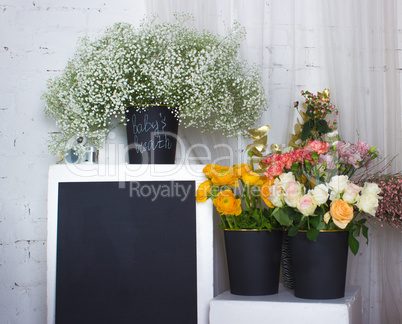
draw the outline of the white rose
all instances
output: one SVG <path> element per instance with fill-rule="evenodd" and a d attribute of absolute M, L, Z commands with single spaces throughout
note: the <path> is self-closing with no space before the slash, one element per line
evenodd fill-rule
<path fill-rule="evenodd" d="M 365 194 L 361 195 L 356 204 L 357 207 L 364 212 L 373 216 L 375 216 L 376 211 L 378 207 L 378 200 L 375 196 L 371 195 L 370 195 Z"/>
<path fill-rule="evenodd" d="M 269 189 L 271 196 L 282 196 L 284 193 L 284 187 L 279 183 L 277 184 L 272 185 Z"/>
<path fill-rule="evenodd" d="M 332 201 L 334 201 L 341 198 L 341 193 L 335 192 L 336 191 L 331 191 L 329 199 Z"/>
<path fill-rule="evenodd" d="M 314 189 L 310 190 L 309 189 L 309 194 L 312 196 L 315 201 L 317 205 L 321 205 L 327 202 L 329 195 L 327 186 L 323 184 L 320 184 L 314 187 Z"/>
<path fill-rule="evenodd" d="M 268 200 L 276 207 L 278 207 L 280 208 L 284 206 L 283 189 L 281 187 L 274 185 L 269 189 L 271 194 L 269 198 L 268 196 Z"/>
<path fill-rule="evenodd" d="M 362 195 L 370 195 L 375 197 L 378 199 L 380 198 L 379 195 L 381 191 L 381 190 L 377 184 L 373 183 L 365 183 L 363 188 L 362 191 Z"/>
<path fill-rule="evenodd" d="M 314 199 L 311 195 L 307 194 L 307 195 L 302 196 L 297 205 L 298 210 L 305 216 L 309 216 L 313 214 L 317 207 L 317 203 L 316 205 Z"/>
<path fill-rule="evenodd" d="M 354 204 L 358 199 L 359 198 L 359 194 L 362 188 L 352 183 L 349 183 L 346 187 L 342 199 L 343 197 L 343 200 L 350 204 Z"/>
<path fill-rule="evenodd" d="M 291 181 L 287 183 L 287 184 L 284 196 L 285 201 L 288 206 L 292 207 L 296 207 L 297 205 L 304 193 L 304 186 L 298 182 L 296 181 Z"/>
<path fill-rule="evenodd" d="M 339 175 L 341 176 L 334 176 L 327 185 L 328 188 L 337 193 L 342 193 L 345 189 L 347 185 L 349 182 L 348 177 L 344 175 Z"/>
<path fill-rule="evenodd" d="M 295 181 L 295 177 L 293 173 L 291 172 L 286 172 L 288 173 L 283 173 L 280 175 L 279 176 L 280 181 L 282 184 L 286 184 L 291 181 Z"/>

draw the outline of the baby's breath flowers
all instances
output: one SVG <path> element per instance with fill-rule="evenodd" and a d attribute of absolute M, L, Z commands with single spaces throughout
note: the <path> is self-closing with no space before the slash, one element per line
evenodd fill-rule
<path fill-rule="evenodd" d="M 50 146 L 52 152 L 64 156 L 66 148 L 66 142 L 72 137 L 84 136 L 95 145 L 100 147 L 109 131 L 117 124 L 125 122 L 125 110 L 130 106 L 136 106 L 143 109 L 151 105 L 164 105 L 175 108 L 174 112 L 180 123 L 189 126 L 197 127 L 204 131 L 218 131 L 227 136 L 236 136 L 241 135 L 256 122 L 267 107 L 266 97 L 259 71 L 238 56 L 239 41 L 245 37 L 245 30 L 237 23 L 224 37 L 205 30 L 201 31 L 184 25 L 193 17 L 186 14 L 177 14 L 175 23 L 156 23 L 155 17 L 146 18 L 138 28 L 126 23 L 118 23 L 109 28 L 95 40 L 83 39 L 75 54 L 61 74 L 48 82 L 48 90 L 43 96 L 46 106 L 46 114 L 55 119 L 57 126 L 61 128 L 61 132 L 52 135 Z"/>

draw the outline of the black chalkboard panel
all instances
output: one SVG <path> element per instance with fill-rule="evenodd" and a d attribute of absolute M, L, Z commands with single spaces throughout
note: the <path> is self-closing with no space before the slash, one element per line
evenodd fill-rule
<path fill-rule="evenodd" d="M 140 182 L 124 182 L 124 188 L 120 182 L 85 182 L 59 183 L 56 285 L 56 323 L 141 323 L 197 323 L 196 233 L 195 204 L 195 181 L 142 181 Z"/>

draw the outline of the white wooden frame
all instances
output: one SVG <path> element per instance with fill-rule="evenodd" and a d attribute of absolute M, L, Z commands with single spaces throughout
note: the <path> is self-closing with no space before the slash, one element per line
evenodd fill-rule
<path fill-rule="evenodd" d="M 114 165 L 86 165 L 81 164 L 77 165 L 55 165 L 50 167 L 48 182 L 48 222 L 47 245 L 47 323 L 55 323 L 56 273 L 57 235 L 58 207 L 58 183 L 63 182 L 105 182 L 148 181 L 196 181 L 196 187 L 206 179 L 202 173 L 202 166 L 198 165 L 130 165 L 126 164 Z M 196 224 L 197 266 L 197 296 L 198 324 L 207 324 L 209 316 L 209 302 L 214 298 L 213 279 L 213 214 L 212 203 L 209 199 L 206 203 L 196 203 Z"/>

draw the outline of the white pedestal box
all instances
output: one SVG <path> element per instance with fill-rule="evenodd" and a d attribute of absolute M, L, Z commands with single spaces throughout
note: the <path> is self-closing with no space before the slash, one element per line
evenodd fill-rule
<path fill-rule="evenodd" d="M 67 217 L 61 217 L 62 212 L 65 216 L 66 205 L 74 204 L 75 199 L 89 184 L 91 188 L 96 187 L 96 192 L 99 196 L 95 204 L 88 206 L 84 205 L 83 208 L 91 214 L 81 213 L 91 219 L 91 234 L 98 229 L 92 231 L 92 227 L 101 228 L 100 233 L 108 233 L 104 237 L 111 240 L 112 244 L 119 244 L 119 233 L 132 237 L 138 229 L 131 226 L 129 235 L 124 234 L 128 229 L 116 225 L 108 221 L 109 227 L 102 225 L 97 216 L 103 213 L 102 207 L 108 207 L 104 203 L 113 203 L 112 199 L 118 199 L 127 194 L 128 184 L 135 183 L 138 192 L 138 184 L 145 182 L 149 188 L 159 183 L 171 183 L 171 188 L 165 184 L 166 189 L 172 189 L 171 196 L 177 196 L 177 188 L 173 187 L 173 183 L 189 183 L 195 190 L 201 182 L 205 181 L 201 165 L 156 165 L 100 164 L 88 165 L 79 164 L 75 165 L 59 165 L 51 166 L 49 171 L 48 194 L 48 208 L 47 275 L 47 291 L 48 323 L 54 323 L 59 303 L 57 301 L 57 286 L 59 270 L 57 265 L 61 265 L 59 255 L 65 255 L 66 250 L 72 251 L 69 246 L 61 245 L 63 235 L 67 231 L 59 232 Z M 190 217 L 195 217 L 195 222 L 194 238 L 191 243 L 195 246 L 194 252 L 196 261 L 196 269 L 191 268 L 192 273 L 196 273 L 195 280 L 190 282 L 196 286 L 195 303 L 191 305 L 195 312 L 195 318 L 198 324 L 208 324 L 209 308 L 209 303 L 214 296 L 214 277 L 213 206 L 210 200 L 201 204 L 195 202 L 194 196 L 190 202 L 192 207 Z M 95 244 L 94 253 L 88 253 L 88 258 L 92 258 L 95 253 L 101 254 L 96 248 L 95 240 L 80 228 L 75 227 L 69 233 L 83 231 L 82 238 L 91 249 Z M 160 202 L 157 213 L 169 217 L 171 210 L 177 214 L 174 208 L 166 209 Z M 119 245 L 111 255 L 117 257 L 121 251 L 130 250 L 127 244 L 123 246 Z M 62 195 L 66 188 L 75 188 L 81 189 L 76 194 L 69 189 L 70 197 L 66 203 L 67 197 Z M 150 196 L 153 192 L 149 189 L 141 193 L 145 196 L 135 198 L 152 200 Z M 117 190 L 113 189 L 114 195 L 108 196 L 111 183 L 121 185 L 122 190 L 116 185 Z M 109 257 L 106 261 L 108 269 L 118 262 L 111 261 Z M 144 205 L 140 203 L 127 211 L 131 216 L 132 209 L 136 210 Z M 168 270 L 161 268 L 160 270 L 156 267 L 156 274 L 163 274 Z M 146 254 L 142 265 L 152 261 Z M 77 272 L 81 271 L 80 264 L 85 262 L 76 262 Z M 115 214 L 121 213 L 118 205 Z M 126 293 L 132 295 L 132 288 Z M 166 301 L 172 300 L 166 294 Z M 163 235 L 169 236 L 169 233 L 162 232 Z M 117 232 L 111 226 L 118 227 Z M 63 289 L 59 289 L 59 294 L 63 293 Z M 169 200 L 166 192 L 164 197 Z M 117 216 L 111 213 L 111 218 Z M 74 215 L 74 214 L 70 212 L 67 216 Z M 186 227 L 182 235 L 186 234 Z M 189 300 L 188 295 L 183 297 Z M 174 198 L 180 202 L 179 197 Z M 136 245 L 141 246 L 141 241 Z M 109 233 L 115 233 L 113 237 Z M 77 253 L 73 250 L 73 256 Z M 159 250 L 164 251 L 162 246 Z M 121 198 L 127 200 L 132 198 Z M 99 202 L 99 206 L 94 206 Z M 96 243 L 101 241 L 96 239 Z M 96 211 L 92 212 L 95 207 Z M 153 202 L 150 206 L 154 206 Z"/>
<path fill-rule="evenodd" d="M 291 290 L 285 288 L 281 285 L 278 294 L 267 296 L 242 296 L 234 295 L 227 291 L 219 295 L 210 302 L 210 324 L 272 324 L 276 323 L 281 324 L 362 324 L 362 301 L 360 293 L 360 288 L 354 287 L 346 288 L 345 297 L 340 299 L 326 300 L 315 300 L 301 299 L 294 296 Z"/>

